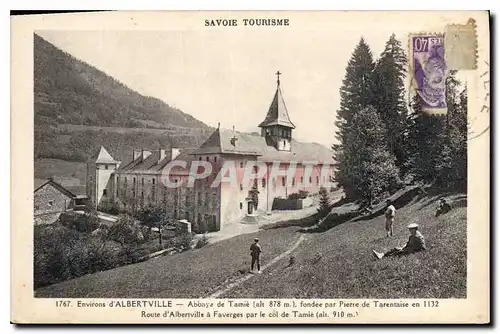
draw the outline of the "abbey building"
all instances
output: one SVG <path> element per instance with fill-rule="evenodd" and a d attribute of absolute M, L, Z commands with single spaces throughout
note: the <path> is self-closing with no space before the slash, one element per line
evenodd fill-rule
<path fill-rule="evenodd" d="M 96 208 L 101 208 L 113 206 L 122 211 L 134 213 L 145 205 L 166 205 L 173 219 L 187 219 L 195 232 L 216 231 L 222 229 L 228 224 L 238 222 L 247 215 L 269 212 L 273 209 L 273 204 L 276 198 L 286 198 L 290 195 L 302 191 L 312 194 L 317 193 L 321 186 L 331 183 L 333 175 L 333 152 L 321 144 L 300 142 L 293 139 L 293 132 L 295 126 L 290 119 L 281 90 L 278 71 L 277 88 L 268 111 L 264 119 L 259 125 L 261 131 L 260 135 L 243 133 L 217 128 L 207 140 L 198 148 L 194 150 L 165 149 L 149 150 L 132 150 L 131 161 L 125 164 L 117 161 L 102 146 L 96 158 L 87 164 L 87 193 Z M 252 164 L 255 177 L 250 180 L 245 180 L 245 169 Z M 204 178 L 193 178 L 193 174 L 202 175 Z M 208 173 L 203 174 L 203 169 L 209 169 Z"/>

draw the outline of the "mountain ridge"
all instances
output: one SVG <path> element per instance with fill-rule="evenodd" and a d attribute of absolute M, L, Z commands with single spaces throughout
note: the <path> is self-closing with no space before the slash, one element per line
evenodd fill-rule
<path fill-rule="evenodd" d="M 38 35 L 34 33 L 34 159 L 57 159 L 67 161 L 86 162 L 103 144 L 116 159 L 127 159 L 130 155 L 130 150 L 137 147 L 160 148 L 190 148 L 199 146 L 209 135 L 214 130 L 201 121 L 157 98 L 140 94 L 101 70 L 56 47 Z"/>
<path fill-rule="evenodd" d="M 146 127 L 138 122 L 130 122 L 124 117 L 145 121 L 152 121 L 166 127 L 174 125 L 205 129 L 209 127 L 201 121 L 155 97 L 140 94 L 105 72 L 79 59 L 48 42 L 38 35 L 34 33 L 34 81 L 35 115 L 53 118 L 58 123 L 111 126 Z M 55 110 L 53 106 L 61 107 Z M 111 111 L 114 117 L 107 113 Z"/>

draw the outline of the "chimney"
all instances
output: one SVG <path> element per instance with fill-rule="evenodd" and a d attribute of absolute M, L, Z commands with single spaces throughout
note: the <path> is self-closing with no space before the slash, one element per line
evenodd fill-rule
<path fill-rule="evenodd" d="M 141 150 L 142 155 L 142 159 L 143 161 L 149 157 L 152 153 L 151 151 L 147 150 Z"/>
<path fill-rule="evenodd" d="M 171 148 L 171 160 L 174 160 L 180 153 L 180 149 L 178 148 Z"/>
<path fill-rule="evenodd" d="M 134 148 L 133 153 L 133 161 L 134 161 L 141 157 L 141 150 L 135 150 Z"/>
<path fill-rule="evenodd" d="M 159 150 L 159 162 L 163 160 L 164 158 L 165 160 L 166 154 L 166 150 L 161 148 Z"/>

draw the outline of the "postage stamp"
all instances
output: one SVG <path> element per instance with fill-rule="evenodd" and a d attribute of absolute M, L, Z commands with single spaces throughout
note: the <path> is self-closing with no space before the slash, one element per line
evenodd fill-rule
<path fill-rule="evenodd" d="M 482 324 L 490 322 L 489 204 L 489 12 L 419 12 L 417 21 L 413 11 L 365 12 L 141 11 L 18 16 L 12 18 L 11 203 L 11 319 L 12 323 L 217 324 L 278 324 L 459 323 Z M 425 113 L 415 113 L 406 97 L 416 99 Z"/>
<path fill-rule="evenodd" d="M 445 53 L 444 36 L 441 34 L 420 34 L 416 35 L 410 35 L 410 64 L 413 87 L 418 96 L 422 111 L 434 114 L 445 114 L 447 111 L 446 98 L 446 78 L 448 69 L 445 58 Z"/>
<path fill-rule="evenodd" d="M 447 25 L 444 36 L 445 52 L 445 60 L 449 70 L 472 70 L 477 69 L 477 41 L 476 24 L 474 19 L 469 19 L 467 24 L 453 24 Z"/>

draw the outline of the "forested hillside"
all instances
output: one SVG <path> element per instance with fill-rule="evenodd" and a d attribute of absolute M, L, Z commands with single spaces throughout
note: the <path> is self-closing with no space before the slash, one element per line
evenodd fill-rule
<path fill-rule="evenodd" d="M 120 159 L 125 159 L 132 148 L 179 147 L 196 147 L 210 134 L 211 129 L 202 122 L 156 98 L 144 96 L 132 90 L 103 72 L 81 61 L 59 49 L 35 34 L 34 39 L 34 100 L 35 122 L 35 159 L 48 158 L 76 161 L 85 161 L 102 145 L 109 146 L 111 153 L 116 155 Z M 67 127 L 68 123 L 79 127 Z M 96 126 L 105 128 L 99 130 Z"/>

